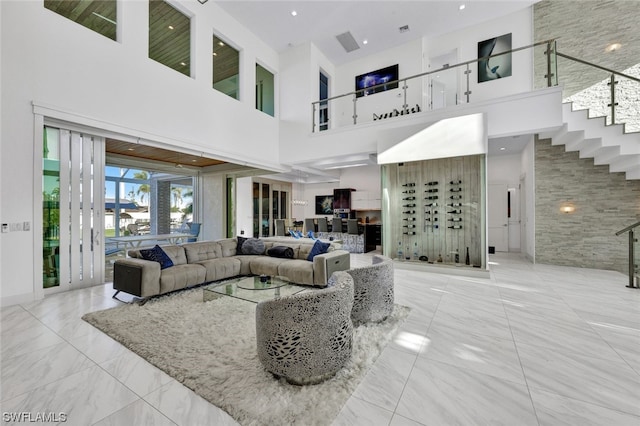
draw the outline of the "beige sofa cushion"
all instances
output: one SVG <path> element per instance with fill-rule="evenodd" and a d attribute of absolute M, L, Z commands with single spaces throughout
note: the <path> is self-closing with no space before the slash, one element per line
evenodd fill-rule
<path fill-rule="evenodd" d="M 286 277 L 292 282 L 299 284 L 314 285 L 314 267 L 313 262 L 300 259 L 291 259 L 278 265 L 278 275 Z"/>
<path fill-rule="evenodd" d="M 282 263 L 291 261 L 292 259 L 275 258 L 262 255 L 264 256 L 254 256 L 250 261 L 250 268 L 251 274 L 258 275 L 267 275 L 274 276 L 278 275 L 278 266 Z"/>
<path fill-rule="evenodd" d="M 197 242 L 185 244 L 183 245 L 188 263 L 196 263 L 201 261 L 223 257 L 222 247 L 218 242 L 210 241 L 205 241 L 203 242 Z"/>
<path fill-rule="evenodd" d="M 180 289 L 205 282 L 206 270 L 202 265 L 194 264 L 179 264 L 161 271 L 160 278 L 160 294 Z"/>
<path fill-rule="evenodd" d="M 228 257 L 224 258 L 211 259 L 199 262 L 197 263 L 206 269 L 206 281 L 209 282 L 241 275 L 241 261 L 234 257 Z"/>

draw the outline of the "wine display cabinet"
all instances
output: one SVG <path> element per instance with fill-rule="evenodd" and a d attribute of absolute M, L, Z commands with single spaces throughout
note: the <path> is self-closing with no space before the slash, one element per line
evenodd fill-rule
<path fill-rule="evenodd" d="M 469 156 L 383 165 L 382 172 L 383 207 L 382 214 L 384 224 L 383 253 L 393 259 L 433 265 L 451 265 L 486 269 L 486 157 L 482 155 Z"/>

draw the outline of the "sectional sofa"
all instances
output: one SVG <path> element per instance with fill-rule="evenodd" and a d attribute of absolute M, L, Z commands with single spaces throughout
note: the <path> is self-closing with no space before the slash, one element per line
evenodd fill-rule
<path fill-rule="evenodd" d="M 115 260 L 113 286 L 116 291 L 114 297 L 121 291 L 143 298 L 158 295 L 201 284 L 244 275 L 277 275 L 284 276 L 294 283 L 323 287 L 327 286 L 328 280 L 333 272 L 346 270 L 350 268 L 349 252 L 340 249 L 338 244 L 331 243 L 326 253 L 316 255 L 312 261 L 307 260 L 315 242 L 308 238 L 295 239 L 291 238 L 265 238 L 260 240 L 265 250 L 259 254 L 237 254 L 238 238 L 225 239 L 163 246 L 161 248 L 171 260 L 172 266 L 163 269 L 158 261 L 142 259 L 141 249 L 128 250 L 128 258 Z M 273 247 L 284 247 L 292 249 L 287 251 L 292 258 L 273 257 L 268 254 L 278 251 Z"/>

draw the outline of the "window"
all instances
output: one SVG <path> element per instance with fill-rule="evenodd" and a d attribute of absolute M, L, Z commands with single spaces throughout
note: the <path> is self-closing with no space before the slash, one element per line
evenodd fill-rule
<path fill-rule="evenodd" d="M 149 58 L 154 60 L 185 75 L 190 76 L 190 46 L 191 42 L 190 37 L 191 30 L 190 23 L 190 18 L 185 15 L 164 1 L 160 0 L 149 0 Z"/>
<path fill-rule="evenodd" d="M 228 45 L 228 43 L 213 35 L 213 88 L 235 99 L 239 99 L 239 51 Z"/>
<path fill-rule="evenodd" d="M 259 64 L 256 64 L 256 109 L 272 116 L 274 116 L 274 75 Z"/>
<path fill-rule="evenodd" d="M 319 127 L 320 131 L 327 130 L 329 127 L 328 120 L 329 122 L 329 108 L 328 101 L 324 101 L 319 103 Z M 319 74 L 319 98 L 321 101 L 329 98 L 329 77 L 321 71 Z"/>
<path fill-rule="evenodd" d="M 117 19 L 117 4 L 116 0 L 44 0 L 44 7 L 111 39 L 116 41 Z"/>

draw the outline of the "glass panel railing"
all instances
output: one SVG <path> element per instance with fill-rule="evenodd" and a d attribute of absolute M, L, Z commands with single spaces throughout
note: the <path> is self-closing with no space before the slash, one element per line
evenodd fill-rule
<path fill-rule="evenodd" d="M 625 124 L 625 132 L 640 132 L 640 116 L 637 111 L 637 99 L 640 92 L 640 63 L 621 72 L 614 71 L 558 52 L 558 83 L 563 86 L 563 101 L 568 102 L 573 102 L 573 109 L 589 109 L 589 117 L 605 117 L 607 125 L 616 124 Z"/>
<path fill-rule="evenodd" d="M 556 42 L 554 41 L 544 43 L 535 45 L 533 48 L 534 68 L 534 89 L 540 89 L 559 85 L 558 84 L 558 76 L 556 50 Z"/>
<path fill-rule="evenodd" d="M 636 233 L 634 244 L 634 282 L 636 287 L 640 287 L 640 238 L 636 235 L 639 235 Z"/>
<path fill-rule="evenodd" d="M 629 280 L 627 287 L 634 288 L 640 287 L 640 245 L 638 242 L 640 234 L 640 221 L 619 231 L 614 235 L 619 236 L 626 236 L 628 240 Z"/>
<path fill-rule="evenodd" d="M 559 56 L 558 61 L 558 83 L 563 89 L 563 102 L 573 102 L 572 106 L 573 110 L 588 110 L 588 114 L 589 118 L 602 117 L 607 117 L 608 108 L 607 106 L 610 95 L 610 90 L 606 83 L 611 74 L 607 72 L 582 63 L 576 62 Z"/>

